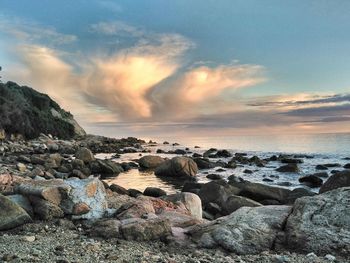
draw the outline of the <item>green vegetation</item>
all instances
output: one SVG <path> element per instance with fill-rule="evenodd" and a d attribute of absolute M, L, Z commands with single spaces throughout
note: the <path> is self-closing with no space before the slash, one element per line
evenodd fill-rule
<path fill-rule="evenodd" d="M 73 117 L 70 113 L 65 111 L 47 95 L 40 93 L 31 88 L 24 86 L 20 86 L 13 82 L 7 82 L 6 84 L 0 83 L 0 128 L 4 129 L 7 134 L 20 134 L 29 139 L 38 137 L 40 133 L 50 134 L 57 137 L 67 139 L 72 138 L 75 134 L 73 125 L 66 120 L 73 119 Z M 60 114 L 61 118 L 52 114 L 52 109 Z"/>

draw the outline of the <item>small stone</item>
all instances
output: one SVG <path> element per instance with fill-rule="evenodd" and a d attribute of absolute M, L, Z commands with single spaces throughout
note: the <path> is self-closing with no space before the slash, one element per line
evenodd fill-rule
<path fill-rule="evenodd" d="M 325 259 L 329 260 L 327 261 L 332 261 L 332 262 L 336 260 L 336 257 L 330 254 L 327 254 L 325 257 Z"/>
<path fill-rule="evenodd" d="M 24 241 L 29 242 L 33 242 L 37 239 L 36 238 L 35 236 L 23 236 L 22 239 Z"/>
<path fill-rule="evenodd" d="M 305 256 L 312 259 L 317 258 L 317 255 L 313 252 L 309 253 Z"/>
<path fill-rule="evenodd" d="M 277 263 L 281 263 L 290 262 L 289 258 L 287 256 L 281 255 L 276 255 L 275 258 L 275 262 Z"/>

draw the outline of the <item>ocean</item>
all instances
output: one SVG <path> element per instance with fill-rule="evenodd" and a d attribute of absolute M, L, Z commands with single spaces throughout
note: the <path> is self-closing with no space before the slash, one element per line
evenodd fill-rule
<path fill-rule="evenodd" d="M 307 187 L 299 183 L 298 179 L 303 176 L 315 173 L 320 171 L 315 168 L 317 164 L 326 164 L 333 163 L 339 166 L 330 168 L 326 171 L 329 176 L 335 171 L 344 170 L 343 166 L 350 162 L 350 133 L 336 134 L 316 134 L 294 135 L 275 135 L 253 136 L 199 137 L 172 137 L 152 138 L 152 140 L 159 143 L 155 146 L 146 145 L 144 146 L 152 152 L 148 154 L 156 154 L 156 149 L 170 150 L 190 148 L 189 157 L 193 152 L 202 153 L 210 148 L 227 149 L 233 154 L 237 152 L 242 152 L 247 153 L 249 157 L 256 155 L 262 159 L 267 158 L 273 155 L 286 154 L 292 155 L 301 154 L 306 154 L 309 158 L 303 158 L 303 163 L 299 165 L 300 173 L 280 173 L 274 170 L 283 164 L 278 161 L 274 162 L 270 162 L 264 167 L 256 167 L 253 165 L 246 165 L 232 169 L 225 169 L 225 171 L 218 172 L 216 168 L 204 170 L 200 170 L 198 174 L 198 181 L 203 183 L 211 181 L 205 177 L 210 173 L 220 174 L 223 178 L 227 178 L 233 174 L 247 180 L 280 187 L 287 182 L 291 185 L 282 187 L 293 189 L 299 187 Z M 142 191 L 149 186 L 161 188 L 171 193 L 181 190 L 182 184 L 181 182 L 165 180 L 154 175 L 153 171 L 140 171 L 137 169 L 133 169 L 107 181 L 110 183 L 115 183 L 127 188 L 133 188 Z M 140 158 L 139 154 L 132 153 L 122 155 L 121 159 L 116 159 L 117 162 L 130 161 Z M 162 156 L 168 158 L 175 156 L 170 154 L 159 154 Z M 254 173 L 250 174 L 244 173 L 244 169 L 250 169 Z M 97 158 L 109 158 L 109 155 L 101 154 Z M 163 145 L 163 141 L 168 141 L 171 145 Z M 222 158 L 220 159 L 227 162 L 230 158 Z M 181 144 L 177 146 L 171 146 L 175 142 Z M 317 192 L 317 187 L 309 190 Z M 198 145 L 201 148 L 193 148 Z M 266 182 L 267 177 L 270 181 Z"/>

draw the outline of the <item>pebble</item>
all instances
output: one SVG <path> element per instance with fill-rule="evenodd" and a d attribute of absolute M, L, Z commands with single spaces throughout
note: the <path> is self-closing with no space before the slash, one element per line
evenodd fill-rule
<path fill-rule="evenodd" d="M 35 236 L 23 236 L 22 239 L 24 241 L 29 242 L 33 242 L 37 239 L 36 238 Z"/>
<path fill-rule="evenodd" d="M 318 258 L 317 257 L 317 255 L 313 252 L 309 253 L 305 256 L 312 259 Z"/>
<path fill-rule="evenodd" d="M 336 257 L 330 254 L 328 254 L 325 256 L 325 260 L 326 259 L 330 261 L 335 261 L 336 259 Z"/>
<path fill-rule="evenodd" d="M 275 262 L 277 263 L 281 263 L 290 262 L 289 258 L 287 256 L 281 255 L 276 255 L 275 258 Z"/>

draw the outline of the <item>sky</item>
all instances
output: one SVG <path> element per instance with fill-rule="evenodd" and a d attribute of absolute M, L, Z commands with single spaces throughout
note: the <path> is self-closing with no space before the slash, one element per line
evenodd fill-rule
<path fill-rule="evenodd" d="M 178 0 L 174 1 L 154 0 L 123 1 L 101 0 L 30 0 L 0 0 L 0 60 L 3 81 L 10 80 L 48 94 L 64 108 L 72 113 L 78 121 L 88 132 L 111 136 L 126 136 L 197 135 L 210 136 L 242 134 L 264 134 L 350 132 L 350 2 L 346 0 L 219 0 Z"/>

